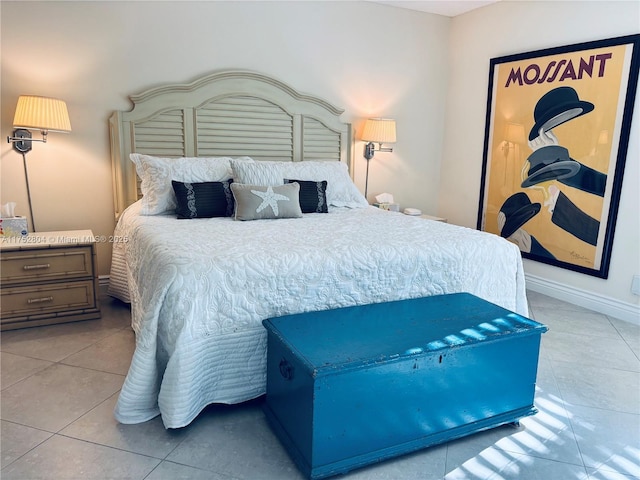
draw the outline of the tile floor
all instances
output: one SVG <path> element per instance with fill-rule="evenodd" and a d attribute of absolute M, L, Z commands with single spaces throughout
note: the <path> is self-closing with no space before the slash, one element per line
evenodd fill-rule
<path fill-rule="evenodd" d="M 188 427 L 175 431 L 165 431 L 159 418 L 140 425 L 118 425 L 111 415 L 134 348 L 134 336 L 129 326 L 129 309 L 124 305 L 103 295 L 101 320 L 4 332 L 1 337 L 1 479 L 84 479 L 173 480 L 298 479 L 302 477 L 264 421 L 260 399 L 243 405 L 209 407 Z M 531 316 L 551 328 L 543 336 L 536 394 L 537 415 L 523 419 L 520 429 L 505 426 L 372 466 L 341 477 L 347 479 L 484 479 L 555 480 L 578 479 L 640 479 L 640 327 L 530 292 Z"/>

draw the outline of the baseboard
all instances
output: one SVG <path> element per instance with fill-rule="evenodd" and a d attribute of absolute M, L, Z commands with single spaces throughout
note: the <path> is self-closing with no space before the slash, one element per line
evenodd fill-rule
<path fill-rule="evenodd" d="M 618 300 L 592 292 L 573 287 L 530 274 L 525 274 L 527 289 L 576 305 L 604 314 L 608 316 L 626 321 L 640 326 L 640 306 Z"/>

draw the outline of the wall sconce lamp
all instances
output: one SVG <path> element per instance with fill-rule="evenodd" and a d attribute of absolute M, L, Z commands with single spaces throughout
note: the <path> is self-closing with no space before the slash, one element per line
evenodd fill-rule
<path fill-rule="evenodd" d="M 393 152 L 392 148 L 381 146 L 385 143 L 396 143 L 396 123 L 394 119 L 375 118 L 371 118 L 366 120 L 363 132 L 361 139 L 367 143 L 364 150 L 364 156 L 367 161 L 367 165 L 365 187 L 365 199 L 367 196 L 368 182 L 369 164 L 374 155 L 375 151 L 384 152 Z M 375 148 L 375 143 L 378 143 L 378 149 Z"/>
<path fill-rule="evenodd" d="M 524 126 L 520 124 L 508 123 L 506 127 L 505 134 L 505 138 L 502 144 L 502 151 L 504 155 L 506 160 L 509 155 L 509 151 L 516 148 L 517 144 L 518 145 L 526 143 L 525 136 Z"/>
<path fill-rule="evenodd" d="M 14 128 L 13 135 L 7 137 L 8 143 L 13 143 L 13 148 L 22 154 L 32 229 L 35 231 L 26 160 L 26 153 L 32 150 L 32 141 L 40 141 L 46 144 L 48 131 L 61 132 L 71 132 L 71 127 L 67 107 L 64 101 L 47 97 L 35 96 L 19 96 L 13 123 Z M 42 139 L 33 139 L 30 130 L 41 130 Z"/>

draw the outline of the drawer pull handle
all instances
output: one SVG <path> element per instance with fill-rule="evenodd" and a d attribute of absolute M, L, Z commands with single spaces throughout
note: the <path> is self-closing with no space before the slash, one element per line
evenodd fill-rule
<path fill-rule="evenodd" d="M 283 358 L 280 362 L 279 365 L 279 369 L 280 373 L 284 379 L 289 381 L 293 379 L 294 375 L 294 368 L 287 360 Z"/>
<path fill-rule="evenodd" d="M 37 264 L 33 265 L 25 265 L 23 266 L 23 270 L 27 271 L 32 270 L 42 269 L 46 269 L 50 268 L 50 264 Z"/>
<path fill-rule="evenodd" d="M 53 301 L 54 297 L 52 296 L 47 296 L 49 297 L 45 297 L 30 299 L 27 300 L 27 303 L 30 304 L 40 303 L 49 302 Z"/>

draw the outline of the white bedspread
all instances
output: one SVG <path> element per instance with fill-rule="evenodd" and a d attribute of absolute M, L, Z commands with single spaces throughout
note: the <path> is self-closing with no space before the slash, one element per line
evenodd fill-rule
<path fill-rule="evenodd" d="M 167 429 L 188 425 L 207 404 L 214 403 L 236 403 L 260 396 L 266 389 L 266 332 L 261 323 L 263 319 L 293 313 L 465 291 L 522 314 L 528 315 L 521 258 L 519 248 L 496 235 L 377 209 L 335 210 L 328 214 L 310 214 L 300 218 L 242 222 L 229 219 L 176 220 L 174 216 L 139 216 L 135 204 L 124 213 L 114 234 L 123 241 L 114 248 L 114 272 L 126 272 L 127 280 L 111 278 L 115 285 L 128 283 L 132 309 L 132 325 L 136 333 L 136 349 L 114 414 L 121 423 L 140 423 L 160 414 Z"/>

